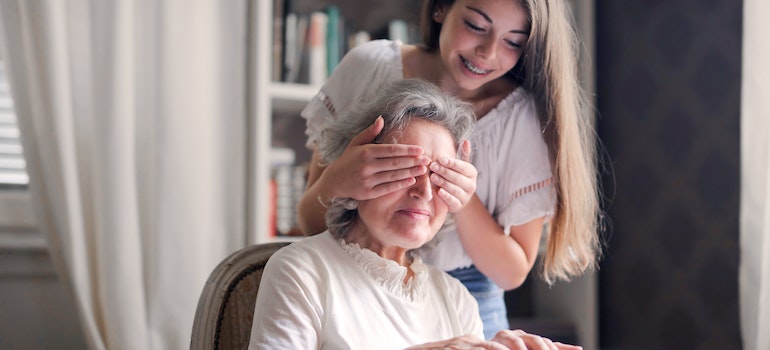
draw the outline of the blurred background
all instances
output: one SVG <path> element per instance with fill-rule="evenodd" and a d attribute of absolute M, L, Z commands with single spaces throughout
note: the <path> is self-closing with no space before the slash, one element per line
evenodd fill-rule
<path fill-rule="evenodd" d="M 507 294 L 512 324 L 594 349 L 744 349 L 741 333 L 739 294 L 741 175 L 741 101 L 744 1 L 574 0 L 573 5 L 585 49 L 580 69 L 596 110 L 596 128 L 604 150 L 601 167 L 606 223 L 604 256 L 598 272 L 571 283 L 560 283 L 549 289 L 534 275 L 520 288 Z M 234 228 L 238 232 L 207 259 L 189 285 L 200 285 L 217 261 L 241 245 L 292 239 L 292 191 L 302 187 L 301 174 L 310 154 L 304 147 L 304 122 L 297 113 L 317 89 L 310 67 L 296 68 L 295 77 L 287 78 L 284 65 L 272 66 L 285 59 L 273 47 L 287 39 L 274 36 L 291 12 L 311 26 L 313 13 L 334 7 L 352 35 L 413 41 L 420 1 L 294 1 L 290 8 L 281 0 L 267 6 L 259 0 L 221 10 L 214 3 L 195 7 L 200 11 L 230 11 L 240 20 L 232 25 L 245 35 L 230 38 L 237 43 L 247 43 L 240 59 L 223 63 L 245 66 L 243 71 L 229 71 L 238 90 L 231 113 L 249 116 L 243 122 L 219 132 L 236 131 L 243 149 L 234 155 L 245 159 L 234 168 L 244 173 L 235 179 L 245 183 L 237 200 L 248 203 Z M 7 154 L 0 192 L 0 349 L 79 349 L 88 347 L 76 300 L 49 252 L 49 239 L 35 212 L 25 171 L 17 127 L 24 115 L 14 108 L 14 100 L 32 98 L 19 89 L 0 86 L 0 153 Z M 13 18 L 24 18 L 37 8 L 3 0 L 0 6 L 0 24 L 7 38 L 12 37 Z M 93 22 L 99 22 L 100 6 L 85 4 Z M 186 348 L 184 335 L 160 348 Z M 13 65 L 7 65 L 0 77 L 5 85 L 11 80 Z M 195 52 L 206 52 L 211 38 L 203 38 Z M 6 39 L 2 59 L 6 59 L 14 39 Z M 264 195 L 268 188 L 280 189 L 272 198 Z M 196 84 L 198 78 L 187 76 L 183 84 Z M 187 307 L 200 293 L 193 288 Z M 184 1 L 165 9 L 185 9 Z M 189 259 L 189 252 L 178 253 L 177 259 Z M 186 319 L 179 334 L 192 323 Z"/>

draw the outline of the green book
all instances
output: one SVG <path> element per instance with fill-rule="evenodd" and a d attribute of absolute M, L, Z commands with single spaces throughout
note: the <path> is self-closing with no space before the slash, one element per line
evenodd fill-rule
<path fill-rule="evenodd" d="M 331 75 L 332 72 L 340 60 L 341 52 L 341 43 L 340 39 L 341 33 L 340 27 L 341 23 L 339 8 L 333 5 L 326 8 L 327 20 L 326 42 L 327 48 L 327 76 Z"/>

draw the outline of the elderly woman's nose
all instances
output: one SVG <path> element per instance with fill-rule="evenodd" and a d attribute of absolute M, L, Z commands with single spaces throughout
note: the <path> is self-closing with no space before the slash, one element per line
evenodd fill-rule
<path fill-rule="evenodd" d="M 432 199 L 433 195 L 433 186 L 429 178 L 430 172 L 415 177 L 416 183 L 410 187 L 409 193 L 412 197 L 428 201 Z"/>

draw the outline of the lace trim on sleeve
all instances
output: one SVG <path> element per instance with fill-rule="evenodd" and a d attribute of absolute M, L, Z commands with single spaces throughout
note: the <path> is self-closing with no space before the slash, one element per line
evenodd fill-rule
<path fill-rule="evenodd" d="M 336 110 L 330 97 L 320 90 L 309 102 L 301 113 L 301 116 L 306 119 L 306 126 L 305 135 L 308 137 L 305 145 L 309 150 L 314 150 L 317 144 L 319 136 L 324 126 L 325 121 L 329 118 L 336 118 Z"/>
<path fill-rule="evenodd" d="M 508 205 L 496 213 L 498 223 L 503 227 L 506 235 L 510 233 L 510 226 L 515 225 L 520 225 L 539 217 L 549 217 L 554 213 L 555 198 L 555 194 L 553 190 L 553 178 L 550 177 L 519 189 L 509 196 Z"/>
<path fill-rule="evenodd" d="M 330 98 L 321 91 L 319 91 L 317 95 L 318 95 L 318 97 L 325 107 L 330 114 L 332 116 L 336 116 L 336 111 L 334 106 Z"/>
<path fill-rule="evenodd" d="M 550 186 L 553 178 L 548 178 L 533 184 L 524 187 L 519 189 L 513 193 L 509 199 L 509 203 L 516 199 L 521 197 L 531 192 L 533 192 L 546 187 Z"/>

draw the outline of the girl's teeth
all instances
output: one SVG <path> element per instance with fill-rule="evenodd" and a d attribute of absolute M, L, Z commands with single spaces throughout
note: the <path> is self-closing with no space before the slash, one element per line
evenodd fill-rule
<path fill-rule="evenodd" d="M 489 71 L 479 69 L 473 65 L 468 61 L 464 59 L 463 58 L 463 62 L 466 67 L 467 68 L 472 72 L 476 74 L 484 74 L 488 72 Z"/>

